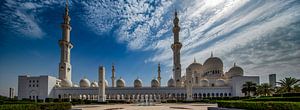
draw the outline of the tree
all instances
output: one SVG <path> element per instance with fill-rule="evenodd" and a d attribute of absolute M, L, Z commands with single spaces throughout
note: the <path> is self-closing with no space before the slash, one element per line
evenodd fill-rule
<path fill-rule="evenodd" d="M 295 78 L 289 77 L 287 78 L 280 80 L 280 82 L 277 82 L 280 86 L 279 90 L 283 92 L 292 92 L 293 91 L 295 86 L 296 86 L 296 87 L 300 85 L 296 83 L 300 82 L 300 80 Z"/>
<path fill-rule="evenodd" d="M 256 84 L 250 81 L 248 82 L 247 82 L 241 86 L 243 87 L 242 90 L 242 94 L 243 92 L 246 96 L 250 96 L 251 92 L 255 92 L 256 90 Z"/>
<path fill-rule="evenodd" d="M 257 90 L 256 91 L 258 95 L 267 96 L 273 95 L 271 94 L 275 91 L 274 90 L 271 85 L 267 83 L 263 83 L 263 84 L 257 86 Z"/>

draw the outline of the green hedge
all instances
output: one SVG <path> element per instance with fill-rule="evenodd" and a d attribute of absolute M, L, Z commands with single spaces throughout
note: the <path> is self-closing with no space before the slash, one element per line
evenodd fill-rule
<path fill-rule="evenodd" d="M 283 101 L 296 102 L 300 102 L 300 97 L 261 97 L 263 98 L 259 98 L 247 99 L 243 101 Z"/>
<path fill-rule="evenodd" d="M 71 108 L 71 103 L 36 103 L 34 104 L 6 104 L 0 105 L 0 110 L 70 110 Z"/>
<path fill-rule="evenodd" d="M 235 108 L 251 110 L 300 110 L 300 102 L 268 102 L 263 102 L 245 101 L 218 101 L 218 107 L 229 108 Z"/>
<path fill-rule="evenodd" d="M 0 110 L 39 110 L 36 104 L 3 104 L 5 105 L 0 105 Z"/>
<path fill-rule="evenodd" d="M 71 103 L 40 103 L 38 104 L 37 104 L 39 109 L 42 110 L 70 110 L 72 106 Z"/>
<path fill-rule="evenodd" d="M 273 94 L 274 97 L 297 97 L 295 96 L 300 97 L 300 93 L 299 92 L 297 93 L 287 93 L 277 94 Z"/>

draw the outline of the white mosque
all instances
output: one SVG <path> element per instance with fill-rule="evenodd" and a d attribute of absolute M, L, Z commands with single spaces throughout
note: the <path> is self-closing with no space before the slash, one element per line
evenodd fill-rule
<path fill-rule="evenodd" d="M 151 86 L 144 86 L 142 80 L 138 78 L 134 81 L 133 87 L 126 86 L 125 80 L 120 77 L 120 78 L 116 80 L 115 75 L 115 68 L 112 64 L 111 86 L 108 85 L 108 82 L 105 78 L 105 68 L 102 66 L 99 67 L 99 77 L 98 82 L 91 82 L 86 78 L 81 79 L 78 86 L 71 81 L 72 70 L 70 60 L 70 51 L 73 46 L 70 41 L 70 33 L 71 29 L 70 22 L 70 18 L 68 14 L 68 6 L 66 3 L 65 13 L 63 17 L 64 21 L 61 25 L 62 29 L 62 39 L 58 41 L 61 49 L 61 58 L 58 69 L 59 73 L 59 77 L 58 78 L 51 76 L 35 76 L 23 75 L 18 77 L 18 98 L 21 99 L 25 98 L 34 99 L 57 98 L 82 99 L 91 100 L 97 100 L 101 102 L 108 100 L 116 100 L 141 101 L 146 99 L 150 99 L 153 101 L 157 101 L 173 99 L 178 100 L 198 100 L 205 97 L 224 97 L 243 96 L 242 91 L 241 93 L 242 86 L 245 82 L 249 81 L 259 84 L 259 76 L 244 76 L 244 70 L 235 64 L 233 66 L 229 71 L 225 72 L 223 69 L 223 61 L 219 58 L 212 55 L 202 64 L 195 61 L 186 68 L 186 74 L 182 75 L 180 59 L 180 50 L 182 45 L 179 41 L 179 35 L 180 29 L 179 25 L 179 20 L 177 16 L 177 12 L 175 12 L 175 17 L 173 21 L 174 25 L 173 30 L 174 38 L 174 42 L 171 46 L 173 53 L 173 77 L 169 79 L 166 86 L 161 86 L 160 65 L 158 65 L 158 75 L 157 79 L 151 79 Z"/>

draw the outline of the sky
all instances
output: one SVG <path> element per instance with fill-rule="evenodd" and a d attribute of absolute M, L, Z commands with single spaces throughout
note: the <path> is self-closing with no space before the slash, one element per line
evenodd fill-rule
<path fill-rule="evenodd" d="M 244 69 L 244 75 L 254 76 L 260 76 L 260 82 L 268 82 L 268 74 L 277 74 L 277 80 L 287 77 L 291 77 L 300 78 L 300 0 L 123 0 L 105 0 L 101 1 L 97 0 L 69 0 L 69 12 L 71 19 L 71 41 L 74 47 L 71 51 L 72 77 L 73 83 L 78 84 L 81 78 L 85 77 L 92 81 L 97 81 L 98 66 L 103 65 L 106 67 L 106 78 L 110 85 L 111 69 L 112 62 L 116 67 L 116 77 L 125 79 L 126 85 L 133 86 L 133 80 L 138 77 L 143 80 L 143 86 L 149 86 L 151 79 L 157 76 L 157 64 L 161 62 L 162 76 L 162 85 L 166 85 L 167 80 L 172 76 L 172 54 L 171 45 L 173 41 L 173 36 L 172 31 L 174 14 L 175 8 L 178 12 L 179 24 L 181 28 L 180 35 L 180 40 L 183 45 L 181 52 L 182 73 L 185 74 L 185 68 L 194 61 L 194 57 L 201 65 L 209 57 L 211 52 L 217 57 L 222 58 L 224 65 L 224 71 L 228 71 L 233 66 L 234 62 Z M 33 76 L 44 75 L 58 76 L 58 67 L 60 56 L 60 49 L 57 41 L 61 38 L 62 31 L 60 25 L 63 21 L 62 17 L 64 12 L 65 1 L 61 0 L 0 0 L 0 95 L 8 95 L 8 88 L 13 87 L 17 89 L 17 79 L 19 75 L 29 75 Z"/>

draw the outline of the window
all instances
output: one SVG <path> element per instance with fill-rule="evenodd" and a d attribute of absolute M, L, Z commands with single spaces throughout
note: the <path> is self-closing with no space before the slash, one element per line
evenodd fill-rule
<path fill-rule="evenodd" d="M 33 86 L 34 87 L 35 87 L 34 83 Z"/>
<path fill-rule="evenodd" d="M 31 87 L 30 83 L 29 86 L 30 87 Z"/>
<path fill-rule="evenodd" d="M 29 80 L 29 83 L 31 83 L 31 80 Z"/>
<path fill-rule="evenodd" d="M 38 84 L 35 86 L 38 87 Z"/>
<path fill-rule="evenodd" d="M 40 80 L 37 80 L 37 84 L 39 81 Z"/>
<path fill-rule="evenodd" d="M 31 99 L 31 96 L 29 96 L 29 99 Z"/>

